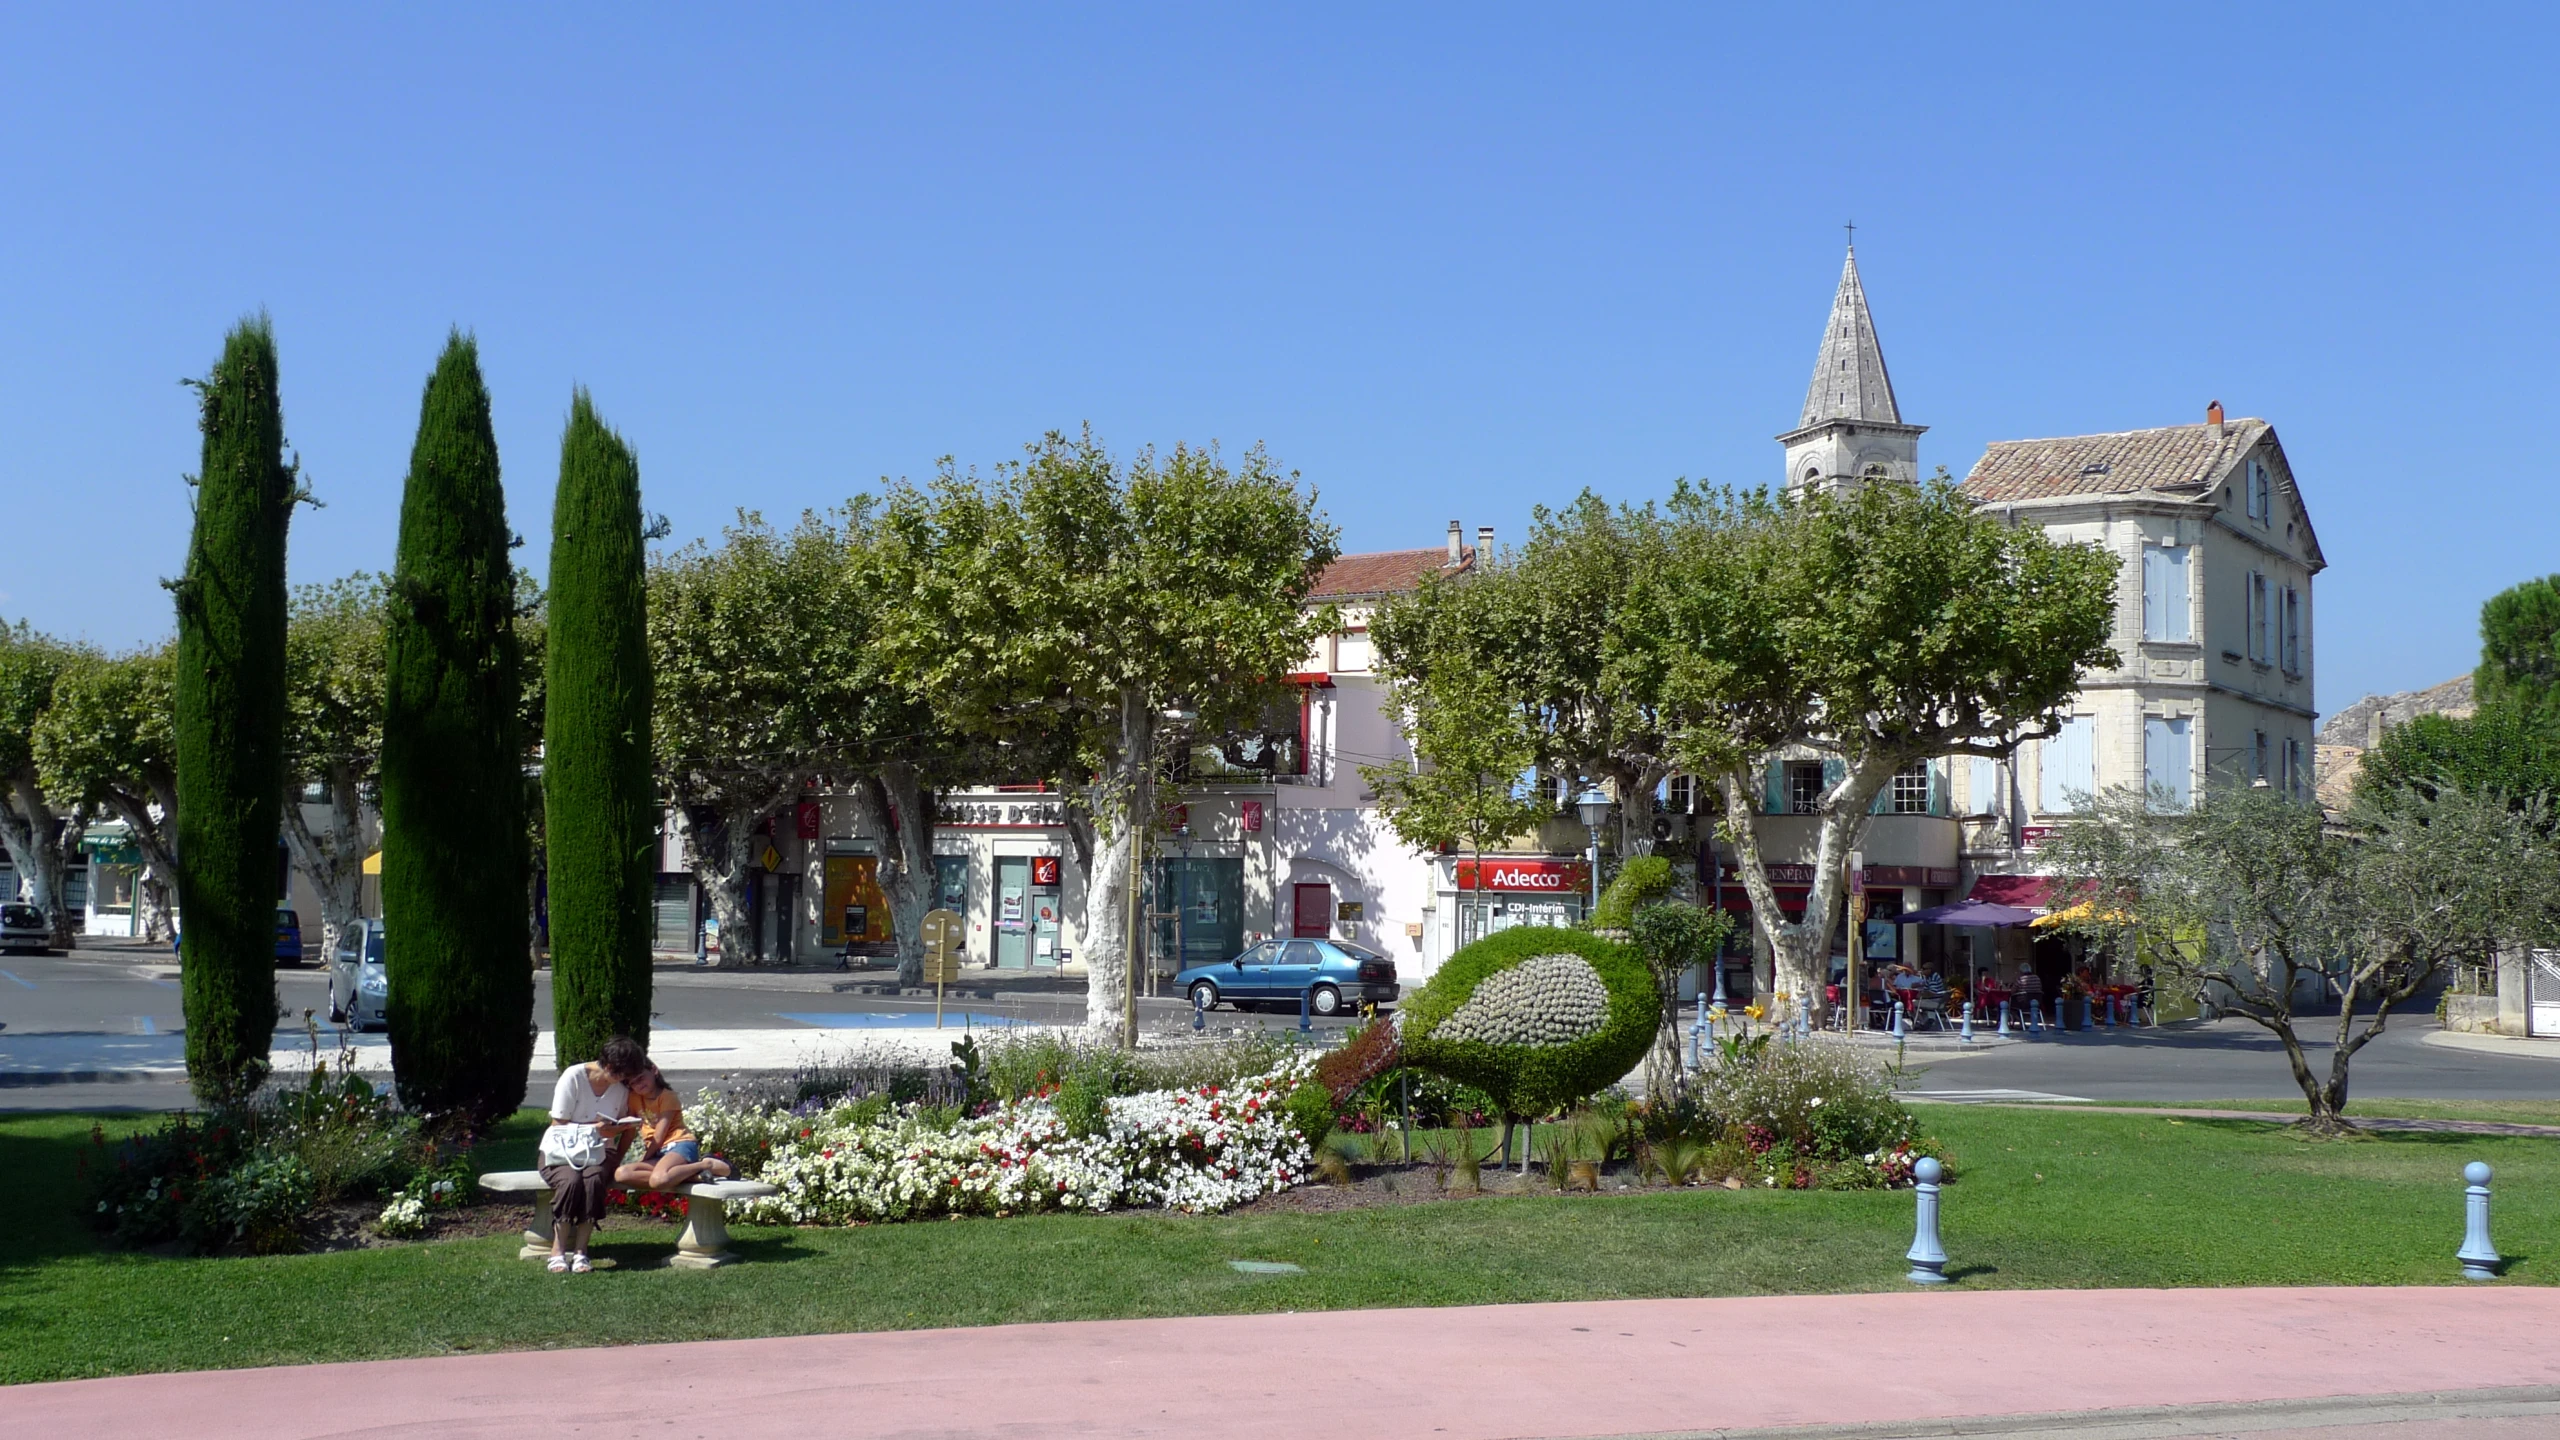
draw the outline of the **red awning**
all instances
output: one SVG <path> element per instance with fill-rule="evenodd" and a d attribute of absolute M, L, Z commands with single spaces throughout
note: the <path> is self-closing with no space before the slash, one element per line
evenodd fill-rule
<path fill-rule="evenodd" d="M 2055 877 L 2030 875 L 1984 875 L 1979 877 L 1967 898 L 1972 901 L 2028 909 L 2041 910 L 2051 908 Z"/>

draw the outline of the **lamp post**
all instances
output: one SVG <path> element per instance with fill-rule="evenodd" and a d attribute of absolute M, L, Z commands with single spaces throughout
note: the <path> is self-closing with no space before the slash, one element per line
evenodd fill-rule
<path fill-rule="evenodd" d="M 1599 828 L 1607 821 L 1612 802 L 1604 792 L 1594 789 L 1584 792 L 1575 803 L 1580 821 L 1585 826 L 1588 839 L 1587 857 L 1590 867 L 1590 907 L 1595 916 L 1599 904 L 1600 892 Z"/>

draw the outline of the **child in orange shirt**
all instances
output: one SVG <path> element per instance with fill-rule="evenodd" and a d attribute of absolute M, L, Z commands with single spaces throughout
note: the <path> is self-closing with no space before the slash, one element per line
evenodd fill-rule
<path fill-rule="evenodd" d="M 733 1169 L 724 1159 L 702 1157 L 699 1140 L 685 1127 L 679 1097 L 653 1062 L 629 1086 L 634 1111 L 640 1119 L 641 1158 L 621 1168 L 616 1177 L 619 1183 L 664 1191 L 703 1179 L 727 1179 Z"/>

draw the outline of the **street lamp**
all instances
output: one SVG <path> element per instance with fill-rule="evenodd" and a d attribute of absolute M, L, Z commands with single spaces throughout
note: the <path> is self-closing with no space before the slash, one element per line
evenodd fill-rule
<path fill-rule="evenodd" d="M 1604 792 L 1595 789 L 1584 792 L 1575 802 L 1578 816 L 1587 831 L 1591 886 L 1590 904 L 1595 915 L 1599 904 L 1600 891 L 1599 830 L 1608 817 L 1613 802 Z"/>

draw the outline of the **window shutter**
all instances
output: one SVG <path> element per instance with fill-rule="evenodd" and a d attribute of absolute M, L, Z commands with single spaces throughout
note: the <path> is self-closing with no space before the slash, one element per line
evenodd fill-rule
<path fill-rule="evenodd" d="M 1822 763 L 1822 783 L 1826 794 L 1845 776 L 1846 768 L 1845 761 L 1827 756 Z"/>
<path fill-rule="evenodd" d="M 1950 814 L 1948 774 L 1947 766 L 1940 762 L 1930 762 L 1928 773 L 1928 805 L 1930 814 L 1943 817 Z"/>
<path fill-rule="evenodd" d="M 1767 765 L 1766 778 L 1765 813 L 1776 815 L 1787 813 L 1788 809 L 1785 781 L 1785 766 L 1783 761 L 1773 760 Z"/>
<path fill-rule="evenodd" d="M 2143 550 L 2143 635 L 2147 640 L 2166 639 L 2164 595 L 2167 568 L 2166 559 L 2168 552 L 2157 546 L 2146 545 Z"/>
<path fill-rule="evenodd" d="M 2189 588 L 2191 550 L 2183 547 L 2164 547 L 2161 551 L 2163 569 L 2162 638 L 2170 641 L 2184 642 L 2192 640 L 2191 607 Z"/>

